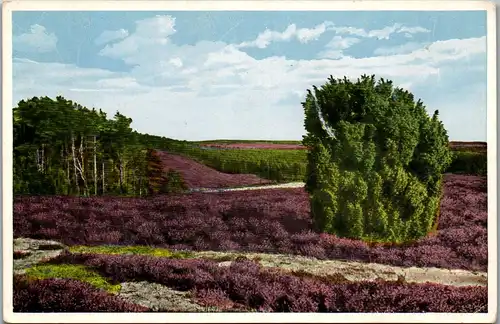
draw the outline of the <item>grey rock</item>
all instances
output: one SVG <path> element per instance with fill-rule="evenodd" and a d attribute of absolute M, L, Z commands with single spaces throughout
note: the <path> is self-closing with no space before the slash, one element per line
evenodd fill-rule
<path fill-rule="evenodd" d="M 187 292 L 176 291 L 168 287 L 155 283 L 142 281 L 140 282 L 127 282 L 121 283 L 122 288 L 118 295 L 121 298 L 130 302 L 147 307 L 154 311 L 161 312 L 205 312 L 216 311 L 196 304 L 190 298 L 190 294 Z"/>
<path fill-rule="evenodd" d="M 480 272 L 455 269 L 404 267 L 373 263 L 363 263 L 354 261 L 338 260 L 320 260 L 303 256 L 257 253 L 222 252 L 212 251 L 198 251 L 194 252 L 194 257 L 218 260 L 218 266 L 223 267 L 231 266 L 233 260 L 243 257 L 247 259 L 256 261 L 265 268 L 276 268 L 286 272 L 303 271 L 313 275 L 326 277 L 340 275 L 349 281 L 374 281 L 378 280 L 391 281 L 397 281 L 403 278 L 405 282 L 412 283 L 434 283 L 455 286 L 487 286 L 488 280 L 486 272 Z"/>
<path fill-rule="evenodd" d="M 219 262 L 218 265 L 220 267 L 230 267 L 232 265 L 233 261 L 222 261 L 224 262 Z"/>
<path fill-rule="evenodd" d="M 16 238 L 13 242 L 13 251 L 15 255 L 13 262 L 13 266 L 14 274 L 21 274 L 25 273 L 25 269 L 33 266 L 44 260 L 48 260 L 56 257 L 67 250 L 67 246 L 56 241 L 44 240 L 39 240 L 27 238 Z"/>

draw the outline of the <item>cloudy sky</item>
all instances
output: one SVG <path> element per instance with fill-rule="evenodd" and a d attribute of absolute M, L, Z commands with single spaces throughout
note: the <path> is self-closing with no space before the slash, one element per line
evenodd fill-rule
<path fill-rule="evenodd" d="M 13 102 L 35 96 L 54 96 L 60 95 L 89 107 L 101 108 L 111 116 L 118 110 L 133 119 L 133 128 L 141 132 L 188 140 L 225 139 L 300 139 L 304 133 L 302 102 L 307 88 L 323 84 L 329 75 L 355 77 L 365 73 L 387 78 L 421 98 L 431 113 L 438 108 L 451 140 L 486 140 L 486 11 L 426 12 L 407 11 L 376 12 L 179 12 L 13 12 Z"/>

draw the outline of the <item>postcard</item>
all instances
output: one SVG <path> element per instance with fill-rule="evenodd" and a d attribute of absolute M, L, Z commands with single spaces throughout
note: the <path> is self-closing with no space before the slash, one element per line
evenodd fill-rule
<path fill-rule="evenodd" d="M 12 1 L 3 3 L 3 189 L 4 321 L 21 323 L 150 322 L 493 322 L 497 315 L 496 264 L 496 25 L 494 4 L 488 2 L 290 1 L 64 1 Z"/>

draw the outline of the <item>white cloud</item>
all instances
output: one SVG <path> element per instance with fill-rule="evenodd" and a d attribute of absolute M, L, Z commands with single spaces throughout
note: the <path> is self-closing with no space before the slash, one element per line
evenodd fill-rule
<path fill-rule="evenodd" d="M 174 28 L 175 22 L 175 18 L 170 16 L 162 16 L 158 15 L 154 17 L 142 20 L 136 22 L 136 29 L 134 33 L 125 38 L 120 42 L 107 46 L 101 50 L 100 54 L 106 56 L 113 58 L 121 58 L 125 55 L 129 55 L 132 56 L 146 47 L 156 47 L 168 44 L 168 37 L 172 35 L 177 31 Z"/>
<path fill-rule="evenodd" d="M 116 30 L 110 31 L 112 30 L 107 30 L 103 32 L 95 39 L 94 43 L 97 45 L 102 45 L 113 41 L 122 39 L 128 36 L 129 34 L 128 30 L 122 29 L 118 29 L 120 30 Z"/>
<path fill-rule="evenodd" d="M 372 30 L 368 32 L 368 37 L 374 37 L 378 39 L 389 39 L 390 36 L 394 33 L 398 31 L 398 29 L 402 26 L 399 24 L 395 24 L 392 26 L 384 27 L 383 29 L 377 30 Z"/>
<path fill-rule="evenodd" d="M 398 33 L 407 33 L 411 35 L 411 34 L 422 33 L 428 33 L 431 31 L 427 29 L 419 26 L 411 27 L 401 26 L 398 31 Z"/>
<path fill-rule="evenodd" d="M 324 22 L 310 29 L 308 28 L 299 28 L 294 24 L 289 25 L 283 32 L 274 31 L 267 29 L 263 32 L 259 34 L 255 40 L 247 42 L 243 42 L 236 46 L 239 48 L 250 47 L 265 48 L 273 42 L 282 41 L 280 42 L 289 41 L 295 39 L 302 43 L 306 43 L 313 40 L 317 40 L 327 29 L 327 27 L 332 24 L 329 22 Z"/>
<path fill-rule="evenodd" d="M 131 32 L 129 36 L 111 45 L 106 45 L 99 53 L 100 55 L 120 60 L 133 67 L 129 75 L 141 81 L 142 84 L 154 87 L 163 86 L 169 86 L 181 84 L 186 79 L 191 79 L 193 74 L 197 72 L 197 66 L 204 63 L 210 54 L 224 48 L 227 44 L 220 42 L 212 42 L 202 41 L 194 45 L 177 46 L 171 42 L 170 36 L 175 34 L 175 18 L 167 15 L 163 16 L 158 15 L 154 17 L 137 21 L 135 31 Z"/>
<path fill-rule="evenodd" d="M 336 36 L 326 45 L 324 50 L 318 54 L 318 57 L 321 58 L 340 59 L 343 55 L 343 50 L 350 48 L 351 46 L 360 42 L 360 39 L 351 37 L 343 38 L 340 36 Z"/>
<path fill-rule="evenodd" d="M 431 44 L 429 43 L 408 42 L 400 45 L 387 47 L 380 47 L 374 50 L 374 54 L 383 56 L 390 55 L 405 54 L 410 53 L 416 50 L 424 48 L 429 45 Z"/>
<path fill-rule="evenodd" d="M 387 39 L 394 33 L 404 33 L 408 35 L 419 33 L 430 32 L 426 29 L 421 27 L 408 27 L 397 23 L 392 26 L 385 27 L 381 29 L 367 31 L 360 28 L 341 26 L 335 26 L 334 22 L 326 21 L 312 28 L 299 28 L 294 24 L 289 25 L 284 31 L 280 32 L 267 29 L 263 32 L 259 34 L 255 40 L 243 42 L 237 45 L 237 48 L 254 47 L 263 49 L 268 47 L 273 42 L 284 42 L 296 39 L 302 43 L 307 43 L 313 40 L 317 40 L 321 35 L 328 31 L 333 31 L 338 34 L 344 34 L 368 38 Z"/>
<path fill-rule="evenodd" d="M 96 84 L 99 88 L 100 89 L 109 89 L 111 88 L 125 90 L 127 89 L 140 88 L 140 86 L 135 79 L 136 78 L 128 77 L 113 77 L 115 78 L 110 78 L 98 80 Z"/>
<path fill-rule="evenodd" d="M 312 40 L 317 40 L 326 30 L 326 28 L 328 24 L 327 22 L 320 24 L 315 27 L 311 29 L 306 28 L 302 28 L 297 30 L 296 35 L 297 39 L 302 43 L 306 43 Z"/>
<path fill-rule="evenodd" d="M 399 33 L 404 33 L 407 37 L 417 33 L 427 33 L 431 31 L 420 26 L 412 27 L 408 27 L 398 23 L 393 24 L 395 25 L 385 27 L 381 29 L 367 31 L 363 29 L 359 28 L 349 27 L 340 27 L 334 26 L 329 28 L 339 34 L 344 34 L 362 37 L 370 38 L 385 39 L 389 39 L 392 34 Z"/>
<path fill-rule="evenodd" d="M 468 63 L 468 67 L 477 66 L 473 58 L 479 55 L 484 56 L 486 46 L 485 38 L 455 39 L 435 42 L 424 48 L 416 49 L 408 53 L 402 52 L 367 58 L 342 57 L 338 59 L 293 60 L 282 57 L 270 57 L 263 59 L 256 59 L 239 49 L 237 44 L 203 41 L 193 45 L 175 45 L 169 37 L 175 33 L 175 20 L 167 15 L 137 22 L 135 31 L 113 45 L 108 45 L 101 51 L 101 55 L 121 60 L 131 67 L 130 71 L 121 73 L 107 71 L 102 69 L 90 69 L 56 63 L 38 63 L 26 60 L 14 60 L 14 100 L 39 95 L 57 96 L 62 95 L 85 105 L 99 107 L 111 114 L 118 110 L 134 119 L 133 126 L 139 131 L 188 140 L 218 138 L 299 139 L 303 132 L 303 120 L 301 102 L 307 89 L 324 83 L 330 74 L 336 77 L 357 77 L 366 73 L 393 80 L 398 85 L 403 85 L 409 89 L 435 86 L 439 81 L 437 77 L 443 66 L 451 66 L 455 79 L 462 74 L 464 63 Z M 356 38 L 333 37 L 329 45 L 332 50 L 341 50 L 353 45 Z M 441 95 L 448 100 L 450 106 L 460 106 L 466 99 L 449 96 L 444 89 Z M 297 29 L 289 29 L 284 38 L 298 37 Z M 414 94 L 426 101 L 425 90 Z M 381 37 L 390 31 L 365 34 Z M 309 34 L 302 32 L 302 39 L 309 39 L 314 32 Z M 429 111 L 437 108 L 429 105 Z M 358 34 L 360 30 L 350 29 Z"/>
<path fill-rule="evenodd" d="M 183 63 L 181 59 L 179 58 L 173 58 L 169 60 L 169 63 L 176 67 L 181 68 L 183 65 Z"/>
<path fill-rule="evenodd" d="M 13 35 L 13 49 L 20 52 L 35 52 L 44 53 L 51 52 L 56 50 L 57 42 L 57 38 L 54 33 L 47 33 L 46 28 L 38 24 L 33 24 L 35 25 L 31 25 L 29 32 L 18 35 Z"/>

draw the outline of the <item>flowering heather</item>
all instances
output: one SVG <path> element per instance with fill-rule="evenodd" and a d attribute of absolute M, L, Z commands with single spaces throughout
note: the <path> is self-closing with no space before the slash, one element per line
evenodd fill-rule
<path fill-rule="evenodd" d="M 148 308 L 126 302 L 112 295 L 91 286 L 90 284 L 70 279 L 59 279 L 29 280 L 24 276 L 15 275 L 14 278 L 14 291 L 13 300 L 14 312 L 143 312 L 148 311 Z"/>
<path fill-rule="evenodd" d="M 296 149 L 302 150 L 307 148 L 300 144 L 267 143 L 261 143 L 257 142 L 253 143 L 247 142 L 242 143 L 204 143 L 199 146 L 205 147 L 227 149 L 283 149 L 287 150 Z M 487 143 L 483 142 L 467 142 L 451 141 L 450 144 L 450 148 L 454 150 L 465 151 L 486 151 L 487 147 Z"/>
<path fill-rule="evenodd" d="M 454 141 L 450 142 L 450 148 L 457 151 L 482 152 L 486 152 L 487 150 L 487 143 L 485 142 L 467 142 Z"/>
<path fill-rule="evenodd" d="M 304 255 L 324 259 L 339 259 L 381 263 L 400 266 L 435 267 L 487 271 L 487 204 L 486 177 L 445 175 L 444 192 L 437 232 L 431 236 L 405 246 L 394 247 L 370 246 L 363 242 L 339 238 L 333 235 L 315 233 L 312 229 L 308 197 L 303 189 L 277 189 L 215 193 L 199 193 L 158 197 L 146 199 L 105 197 L 82 198 L 68 197 L 17 197 L 14 201 L 14 237 L 26 237 L 56 240 L 69 245 L 99 245 L 106 244 L 129 245 L 146 245 L 186 250 L 245 251 Z"/>
<path fill-rule="evenodd" d="M 66 253 L 51 261 L 51 263 L 74 263 L 88 266 L 114 282 L 145 280 L 158 283 L 182 291 L 191 291 L 201 304 L 208 306 L 241 306 L 259 311 L 282 312 L 487 312 L 487 287 L 456 287 L 434 284 L 412 284 L 392 282 L 328 282 L 312 277 L 305 277 L 283 274 L 274 270 L 261 268 L 258 264 L 248 260 L 241 260 L 233 262 L 230 267 L 221 267 L 214 261 L 198 259 L 171 259 L 132 255 L 109 255 L 75 254 Z"/>
<path fill-rule="evenodd" d="M 232 174 L 220 172 L 203 164 L 197 162 L 191 159 L 178 155 L 167 153 L 169 152 L 159 151 L 158 153 L 165 168 L 175 170 L 181 174 L 186 184 L 190 188 L 224 188 L 265 184 L 271 183 L 271 181 L 264 179 L 252 174 Z"/>

